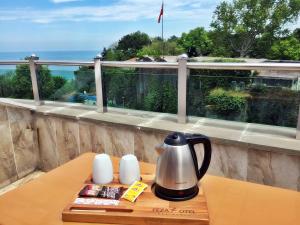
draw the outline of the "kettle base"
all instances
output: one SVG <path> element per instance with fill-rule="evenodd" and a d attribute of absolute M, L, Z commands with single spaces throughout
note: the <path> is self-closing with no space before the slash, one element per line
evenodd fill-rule
<path fill-rule="evenodd" d="M 155 183 L 154 185 L 153 183 L 153 189 L 156 196 L 162 199 L 170 201 L 182 201 L 191 199 L 198 195 L 199 189 L 199 188 L 197 185 L 191 188 L 182 190 L 177 190 L 169 189 L 162 187 Z"/>

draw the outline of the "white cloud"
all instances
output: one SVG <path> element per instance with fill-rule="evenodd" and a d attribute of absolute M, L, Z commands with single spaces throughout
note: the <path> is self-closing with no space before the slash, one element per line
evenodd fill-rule
<path fill-rule="evenodd" d="M 71 2 L 82 1 L 80 0 L 51 0 L 51 2 L 56 3 L 64 3 Z"/>
<path fill-rule="evenodd" d="M 14 20 L 23 21 L 31 21 L 37 23 L 48 23 L 64 21 L 134 21 L 142 19 L 157 19 L 161 5 L 161 0 L 153 0 L 149 1 L 141 0 L 119 0 L 111 5 L 101 6 L 82 6 L 78 7 L 74 6 L 70 7 L 64 7 L 56 9 L 41 10 L 30 8 L 22 9 L 2 10 L 0 7 L 0 21 L 10 21 Z M 211 16 L 212 12 L 219 0 L 207 0 L 202 3 L 197 0 L 165 0 L 165 15 L 167 20 L 194 20 L 206 19 Z M 71 1 L 79 1 L 77 0 L 51 0 L 57 3 Z"/>

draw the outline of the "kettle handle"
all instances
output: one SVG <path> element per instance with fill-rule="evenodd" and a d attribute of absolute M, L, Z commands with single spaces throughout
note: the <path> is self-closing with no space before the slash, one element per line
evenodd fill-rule
<path fill-rule="evenodd" d="M 208 137 L 207 137 L 203 135 L 196 134 L 190 135 L 192 134 L 186 134 L 186 139 L 190 148 L 192 157 L 194 164 L 198 180 L 200 180 L 204 175 L 208 169 L 211 159 L 211 143 Z M 199 170 L 198 168 L 198 161 L 196 153 L 194 147 L 194 145 L 198 144 L 201 143 L 204 145 L 204 156 L 202 164 L 200 168 Z"/>

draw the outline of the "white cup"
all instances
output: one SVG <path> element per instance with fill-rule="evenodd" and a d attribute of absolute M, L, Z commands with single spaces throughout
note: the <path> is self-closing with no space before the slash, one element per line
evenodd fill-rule
<path fill-rule="evenodd" d="M 105 154 L 99 154 L 95 156 L 93 163 L 93 183 L 98 184 L 107 184 L 113 181 L 113 168 L 111 160 L 109 155 Z"/>
<path fill-rule="evenodd" d="M 129 154 L 124 156 L 123 156 L 120 161 L 119 170 L 119 179 L 120 183 L 127 185 L 130 185 L 136 181 L 139 181 L 140 179 L 140 170 L 139 163 L 136 157 L 137 156 L 131 155 L 133 154 Z"/>

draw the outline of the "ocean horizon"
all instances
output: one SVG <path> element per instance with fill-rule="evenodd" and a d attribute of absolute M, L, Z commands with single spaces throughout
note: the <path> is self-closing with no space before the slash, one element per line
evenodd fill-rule
<path fill-rule="evenodd" d="M 30 51 L 8 52 L 0 52 L 0 60 L 22 60 L 26 57 L 34 54 L 39 57 L 40 60 L 76 60 L 91 61 L 100 52 L 95 50 L 72 50 L 68 51 L 36 51 L 28 52 Z M 61 76 L 68 80 L 74 79 L 74 72 L 79 68 L 76 66 L 49 66 L 52 76 Z M 12 65 L 8 65 L 6 66 L 0 66 L 0 76 L 14 71 L 16 67 Z"/>

